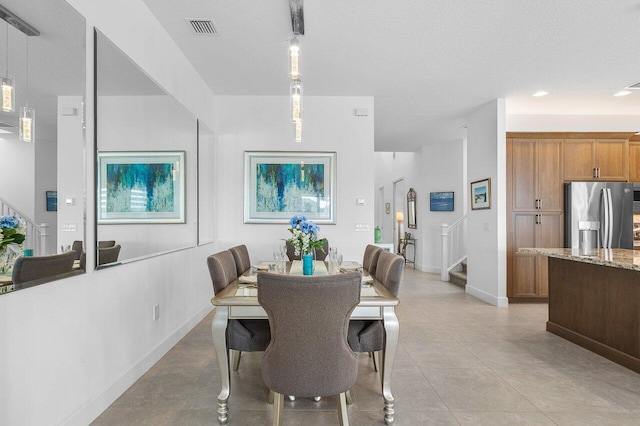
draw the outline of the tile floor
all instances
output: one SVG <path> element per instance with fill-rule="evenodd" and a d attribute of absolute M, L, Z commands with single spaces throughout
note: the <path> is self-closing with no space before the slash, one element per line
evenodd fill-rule
<path fill-rule="evenodd" d="M 622 367 L 545 331 L 547 304 L 514 304 L 506 308 L 496 308 L 466 294 L 458 287 L 439 281 L 439 276 L 420 272 L 407 267 L 400 291 L 400 342 L 393 374 L 393 392 L 396 399 L 396 425 L 555 425 L 640 425 L 640 375 Z M 93 425 L 216 425 L 216 400 L 220 388 L 219 373 L 210 336 L 211 314 L 199 324 L 95 421 Z M 260 378 L 260 353 L 245 353 L 239 371 L 232 374 L 232 395 L 230 401 L 229 426 L 270 425 L 272 409 L 267 402 L 268 392 Z M 358 380 L 353 390 L 354 404 L 349 407 L 349 419 L 352 425 L 383 425 L 383 401 L 378 389 L 378 378 L 367 355 L 361 354 Z M 324 398 L 319 403 L 304 399 L 285 403 L 284 425 L 337 425 L 335 398 Z"/>

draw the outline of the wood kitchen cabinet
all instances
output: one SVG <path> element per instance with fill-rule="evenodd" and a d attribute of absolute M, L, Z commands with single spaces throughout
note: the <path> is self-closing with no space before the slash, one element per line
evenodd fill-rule
<path fill-rule="evenodd" d="M 546 301 L 548 297 L 548 266 L 547 257 L 539 255 L 523 253 L 518 253 L 516 249 L 527 247 L 546 247 L 551 248 L 563 246 L 563 213 L 512 213 L 510 231 L 508 235 L 508 257 L 507 261 L 508 295 L 510 302 L 541 301 Z"/>
<path fill-rule="evenodd" d="M 640 182 L 640 141 L 629 141 L 629 182 Z"/>
<path fill-rule="evenodd" d="M 563 212 L 563 188 L 562 139 L 521 139 L 515 138 L 510 140 L 510 151 L 508 148 L 512 169 L 512 182 L 511 189 L 512 211 L 534 211 Z"/>
<path fill-rule="evenodd" d="M 628 139 L 564 139 L 564 181 L 593 181 L 597 180 L 618 181 L 628 181 Z"/>

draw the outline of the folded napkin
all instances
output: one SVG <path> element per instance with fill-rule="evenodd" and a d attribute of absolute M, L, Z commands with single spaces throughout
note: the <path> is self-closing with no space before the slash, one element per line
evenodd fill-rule
<path fill-rule="evenodd" d="M 240 283 L 247 284 L 257 284 L 257 275 L 243 275 L 238 278 L 238 282 Z"/>
<path fill-rule="evenodd" d="M 357 270 L 362 268 L 362 265 L 361 265 L 356 262 L 352 262 L 354 263 L 341 263 L 343 264 L 339 267 L 343 270 L 348 271 L 352 271 Z"/>
<path fill-rule="evenodd" d="M 252 267 L 255 268 L 257 270 L 268 270 L 269 266 L 269 264 L 265 264 L 267 263 L 263 264 L 255 265 Z"/>
<path fill-rule="evenodd" d="M 375 280 L 369 275 L 362 275 L 362 283 L 371 283 Z"/>

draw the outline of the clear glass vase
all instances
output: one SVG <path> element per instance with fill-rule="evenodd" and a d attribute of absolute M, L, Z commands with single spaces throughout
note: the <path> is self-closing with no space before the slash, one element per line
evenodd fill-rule
<path fill-rule="evenodd" d="M 15 249 L 9 245 L 5 245 L 0 251 L 0 274 L 9 274 L 12 272 L 13 266 L 16 260 L 20 254 L 20 250 Z"/>

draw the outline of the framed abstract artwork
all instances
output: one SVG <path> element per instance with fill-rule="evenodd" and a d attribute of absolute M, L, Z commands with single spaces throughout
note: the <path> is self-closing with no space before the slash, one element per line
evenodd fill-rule
<path fill-rule="evenodd" d="M 337 154 L 333 152 L 268 152 L 246 151 L 244 155 L 245 166 L 244 187 L 244 223 L 288 223 L 293 215 L 304 215 L 315 223 L 336 224 L 336 164 Z"/>
<path fill-rule="evenodd" d="M 57 191 L 46 191 L 46 211 L 57 211 Z"/>
<path fill-rule="evenodd" d="M 454 211 L 454 192 L 430 192 L 430 211 Z"/>
<path fill-rule="evenodd" d="M 487 209 L 491 209 L 491 182 L 490 178 L 472 182 L 471 181 L 470 187 L 471 185 L 471 206 L 472 210 Z"/>
<path fill-rule="evenodd" d="M 168 152 L 98 152 L 98 194 L 97 219 L 99 224 L 154 223 L 185 223 L 185 151 L 172 151 Z"/>

